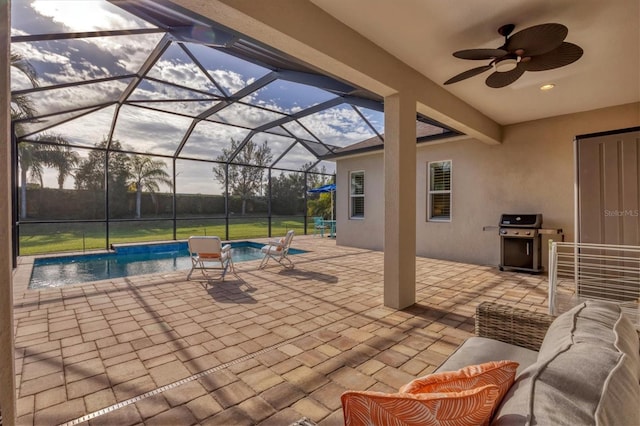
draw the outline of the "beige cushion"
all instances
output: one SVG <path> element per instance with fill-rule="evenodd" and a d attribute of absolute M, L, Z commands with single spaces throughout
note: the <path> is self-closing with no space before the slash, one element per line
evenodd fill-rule
<path fill-rule="evenodd" d="M 630 321 L 623 316 L 618 306 L 604 302 L 589 301 L 579 305 L 557 318 L 551 325 L 542 344 L 537 362 L 525 370 L 518 378 L 504 399 L 493 420 L 492 425 L 640 425 L 640 360 L 638 336 Z"/>
<path fill-rule="evenodd" d="M 446 361 L 437 368 L 436 372 L 451 371 L 456 371 L 466 366 L 507 359 L 515 361 L 520 364 L 516 372 L 516 376 L 537 360 L 538 352 L 528 349 L 495 340 L 482 337 L 471 337 L 464 342 Z"/>

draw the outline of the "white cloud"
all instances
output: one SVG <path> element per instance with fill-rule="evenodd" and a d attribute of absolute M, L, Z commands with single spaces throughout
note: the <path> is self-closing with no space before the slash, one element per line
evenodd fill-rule
<path fill-rule="evenodd" d="M 111 75 L 124 69 L 136 71 L 156 44 L 161 34 L 130 37 L 107 37 L 66 42 L 17 43 L 23 55 L 42 70 L 40 76 L 43 86 L 68 82 L 89 81 L 99 76 Z M 173 155 L 193 119 L 125 105 L 121 110 L 114 137 L 122 142 L 125 149 L 143 153 Z M 129 81 L 110 81 L 35 93 L 32 97 L 40 113 L 55 112 L 118 98 Z M 304 125 L 326 143 L 343 146 L 366 139 L 373 134 L 351 107 L 343 106 L 303 118 Z M 242 100 L 248 103 L 253 103 L 271 111 L 238 103 L 226 107 L 210 118 L 252 128 L 279 119 L 283 115 L 273 112 L 292 113 L 302 109 L 292 98 L 286 106 L 276 98 L 261 97 L 255 92 Z M 181 154 L 197 158 L 213 160 L 222 153 L 222 148 L 230 146 L 231 139 L 242 140 L 249 132 L 245 129 L 202 121 L 198 124 Z M 159 60 L 150 73 L 159 79 L 180 84 L 211 93 L 217 93 L 215 86 L 195 64 L 171 58 Z M 60 128 L 72 142 L 89 145 L 102 140 L 110 124 L 113 107 L 103 112 L 89 116 L 84 120 L 70 121 Z M 183 169 L 180 180 L 185 192 L 213 193 L 220 190 L 209 171 L 212 165 L 208 163 L 200 163 L 206 165 Z M 135 90 L 135 99 L 146 100 L 196 98 L 200 96 L 175 87 L 147 80 Z M 210 72 L 214 79 L 230 93 L 235 93 L 255 81 L 254 77 L 245 80 L 240 73 L 230 70 L 215 69 Z M 297 169 L 312 157 L 303 147 L 295 147 L 278 166 Z M 171 109 L 196 114 L 214 105 L 210 99 L 196 102 L 172 103 Z M 275 142 L 272 147 L 280 154 L 287 143 Z M 260 143 L 265 139 L 278 139 L 265 134 L 255 136 L 255 140 Z M 16 76 L 14 88 L 22 87 L 27 83 Z M 158 103 L 149 105 L 163 108 Z M 100 24 L 88 22 L 95 26 Z"/>
<path fill-rule="evenodd" d="M 259 95 L 255 93 L 242 99 L 244 101 L 250 103 L 254 105 L 274 111 L 279 112 L 286 114 L 290 114 L 293 112 L 277 104 L 275 100 L 271 99 L 268 100 L 264 99 L 253 100 Z"/>
<path fill-rule="evenodd" d="M 69 40 L 56 40 L 37 42 L 21 42 L 12 44 L 12 50 L 20 54 L 32 64 L 36 71 L 41 86 L 46 86 L 71 82 L 81 82 L 97 78 L 136 73 L 147 58 L 162 34 L 145 34 L 142 35 L 103 37 Z"/>
<path fill-rule="evenodd" d="M 228 123 L 251 128 L 257 127 L 268 123 L 283 117 L 282 115 L 271 111 L 261 109 L 238 103 L 234 103 L 226 107 L 214 115 L 212 118 L 217 118 Z"/>
<path fill-rule="evenodd" d="M 19 90 L 28 89 L 32 87 L 30 81 L 24 74 L 13 67 L 11 67 L 11 88 L 14 90 Z"/>
<path fill-rule="evenodd" d="M 75 82 L 89 82 L 93 79 L 137 72 L 164 33 L 14 43 L 11 48 L 22 54 L 37 70 L 41 86 Z M 35 12 L 24 20 L 25 29 L 12 29 L 12 36 L 62 31 L 77 32 L 154 27 L 103 0 L 36 0 L 28 4 Z M 143 153 L 173 155 L 193 119 L 125 105 L 121 110 L 114 136 L 123 143 L 124 148 Z M 270 111 L 241 104 L 234 104 L 220 111 L 214 118 L 247 127 L 257 127 L 282 117 L 281 113 L 294 113 L 302 109 L 294 97 L 305 94 L 303 86 L 300 92 L 293 90 L 249 94 L 243 101 L 266 108 Z M 39 113 L 52 113 L 118 99 L 130 81 L 116 80 L 32 93 L 31 97 Z M 343 145 L 368 138 L 369 132 L 350 108 L 341 108 L 313 115 L 304 123 L 325 142 Z M 249 133 L 247 129 L 202 121 L 196 127 L 184 148 L 183 155 L 204 159 L 214 160 L 233 139 L 240 141 Z M 178 50 L 157 62 L 150 73 L 160 79 L 211 93 L 219 93 L 210 79 L 175 46 Z M 205 58 L 207 71 L 228 93 L 233 94 L 255 82 L 256 77 L 268 72 L 231 57 L 213 52 Z M 48 131 L 66 137 L 73 144 L 91 146 L 108 135 L 115 108 L 113 106 L 78 119 L 70 121 Z M 214 180 L 211 163 L 177 160 L 183 165 L 179 170 L 179 192 L 222 193 L 219 184 Z M 147 80 L 134 92 L 139 100 L 179 99 L 198 96 L 170 85 L 163 85 Z M 297 145 L 278 166 L 296 169 L 312 157 L 303 147 Z M 257 143 L 270 139 L 275 158 L 290 145 L 292 139 L 262 134 L 253 137 Z M 176 110 L 196 114 L 214 105 L 211 100 L 194 102 L 176 102 L 170 106 Z M 26 89 L 31 86 L 24 77 L 12 70 L 12 90 Z M 46 169 L 44 186 L 57 187 L 55 170 Z M 73 188 L 73 179 L 67 179 L 64 187 Z M 84 158 L 89 150 L 75 148 Z M 50 120 L 66 118 L 67 113 Z M 170 167 L 171 160 L 163 160 Z M 35 26 L 46 21 L 46 26 Z"/>
<path fill-rule="evenodd" d="M 244 140 L 249 130 L 206 121 L 202 121 L 197 124 L 184 147 L 182 155 L 196 158 L 214 160 L 223 153 L 223 149 L 231 146 L 231 140 L 240 141 Z"/>
<path fill-rule="evenodd" d="M 253 81 L 244 81 L 241 75 L 235 72 L 228 70 L 223 70 L 218 69 L 214 70 L 207 70 L 210 74 L 216 81 L 219 85 L 225 89 L 229 93 L 233 94 L 242 89 L 251 83 Z"/>
<path fill-rule="evenodd" d="M 32 43 L 14 43 L 12 46 L 12 51 L 20 54 L 33 65 L 36 66 L 38 61 L 39 62 L 50 64 L 64 64 L 69 63 L 69 58 L 59 53 L 56 53 L 48 50 L 44 50 Z"/>
<path fill-rule="evenodd" d="M 358 142 L 368 139 L 374 135 L 371 129 L 363 122 L 361 118 L 350 106 L 344 107 L 333 108 L 299 119 L 303 124 L 324 143 L 343 147 Z"/>
<path fill-rule="evenodd" d="M 125 105 L 121 108 L 114 133 L 114 138 L 119 140 L 125 149 L 143 153 L 173 155 L 192 120 L 188 118 L 178 116 Z"/>
<path fill-rule="evenodd" d="M 194 63 L 177 63 L 173 61 L 164 59 L 157 62 L 155 66 L 150 70 L 149 75 L 161 80 L 183 85 L 192 88 L 213 93 L 220 93 L 215 86 L 202 72 Z"/>
<path fill-rule="evenodd" d="M 212 98 L 204 99 L 204 95 L 194 92 L 190 92 L 168 84 L 164 84 L 151 80 L 144 80 L 144 82 L 137 87 L 129 99 L 133 101 L 167 100 L 173 102 L 163 103 L 147 103 L 146 106 L 163 110 L 167 110 L 189 115 L 194 117 L 214 106 L 220 102 Z M 195 99 L 191 101 L 175 101 L 179 99 Z"/>
<path fill-rule="evenodd" d="M 62 24 L 71 32 L 92 31 L 142 28 L 140 27 L 153 28 L 150 24 L 138 19 L 115 7 L 104 1 L 88 0 L 79 1 L 77 0 L 37 0 L 32 3 L 33 9 L 39 14 L 50 18 L 55 22 Z"/>
<path fill-rule="evenodd" d="M 104 140 L 108 136 L 116 106 L 111 106 L 85 115 L 73 120 L 71 120 L 45 131 L 48 134 L 62 135 L 70 143 L 74 145 L 81 145 L 91 147 Z"/>
<path fill-rule="evenodd" d="M 144 62 L 163 36 L 163 33 L 155 33 L 153 34 L 142 34 L 123 36 L 99 37 L 86 40 L 94 45 L 101 52 L 107 52 L 115 57 L 118 65 L 127 70 L 135 72 L 139 71 L 139 68 Z"/>
<path fill-rule="evenodd" d="M 40 114 L 52 113 L 59 112 L 85 106 L 89 106 L 104 102 L 117 100 L 127 85 L 127 81 L 113 80 L 99 83 L 61 88 L 44 92 L 36 92 L 29 95 L 29 98 L 33 100 L 35 107 Z"/>

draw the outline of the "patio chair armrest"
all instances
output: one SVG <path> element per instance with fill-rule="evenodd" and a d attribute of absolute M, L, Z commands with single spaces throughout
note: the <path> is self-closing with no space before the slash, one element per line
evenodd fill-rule
<path fill-rule="evenodd" d="M 223 252 L 227 252 L 231 250 L 232 246 L 229 244 L 227 244 L 223 246 L 221 250 Z"/>
<path fill-rule="evenodd" d="M 475 332 L 477 336 L 489 338 L 512 344 L 533 350 L 538 351 L 549 326 L 554 319 L 553 316 L 543 313 L 539 313 L 528 310 L 490 302 L 483 302 L 476 309 L 475 328 Z"/>

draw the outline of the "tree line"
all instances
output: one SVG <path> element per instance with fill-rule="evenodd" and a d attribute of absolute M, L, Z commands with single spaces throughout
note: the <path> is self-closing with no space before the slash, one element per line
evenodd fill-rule
<path fill-rule="evenodd" d="M 67 177 L 74 177 L 74 190 L 104 193 L 108 189 L 110 218 L 127 218 L 129 201 L 128 193 L 135 193 L 135 218 L 142 218 L 143 192 L 158 210 L 158 193 L 171 191 L 173 184 L 164 161 L 145 155 L 134 155 L 121 152 L 122 146 L 120 141 L 112 140 L 108 158 L 106 149 L 107 141 L 103 140 L 83 159 L 68 146 L 22 142 L 19 157 L 22 183 L 28 182 L 27 175 L 33 183 L 21 184 L 21 218 L 27 219 L 27 189 L 44 188 L 43 167 L 47 166 L 58 171 L 58 189 L 62 190 Z M 314 171 L 305 173 L 313 164 L 304 164 L 298 171 L 284 172 L 274 172 L 267 180 L 267 169 L 259 158 L 270 162 L 271 152 L 266 142 L 260 145 L 248 140 L 246 147 L 249 154 L 243 155 L 241 161 L 249 162 L 252 166 L 218 163 L 212 167 L 213 180 L 217 181 L 222 189 L 220 196 L 229 196 L 229 209 L 243 215 L 256 208 L 266 213 L 267 200 L 270 196 L 272 211 L 282 214 L 298 214 L 305 209 L 305 190 L 328 183 L 329 176 Z M 330 216 L 330 199 L 323 194 L 309 194 L 308 215 Z M 43 211 L 40 205 L 37 211 Z"/>
<path fill-rule="evenodd" d="M 108 170 L 105 169 L 108 142 L 106 138 L 97 144 L 84 160 L 72 149 L 64 136 L 42 132 L 33 143 L 22 142 L 18 144 L 18 159 L 20 170 L 20 219 L 27 218 L 27 189 L 30 179 L 42 188 L 45 166 L 56 170 L 58 188 L 62 190 L 67 177 L 75 178 L 75 190 L 105 190 L 107 183 L 114 205 L 122 204 L 127 192 L 136 192 L 135 218 L 141 218 L 142 192 L 148 192 L 155 204 L 155 195 L 164 186 L 171 190 L 172 181 L 162 160 L 154 160 L 151 156 L 123 153 L 121 141 L 112 140 L 109 146 Z M 279 176 L 271 176 L 270 185 L 265 180 L 266 167 L 273 161 L 273 155 L 266 139 L 262 144 L 249 140 L 235 158 L 236 164 L 225 164 L 227 158 L 239 148 L 241 142 L 231 139 L 230 144 L 215 160 L 220 162 L 211 168 L 215 179 L 222 187 L 225 196 L 238 197 L 241 201 L 241 215 L 246 214 L 247 201 L 258 196 L 270 194 L 272 203 L 286 205 L 303 200 L 305 189 L 322 185 L 329 182 L 325 169 L 310 168 L 312 164 L 304 164 L 298 172 L 281 172 Z M 11 120 L 35 118 L 36 109 L 29 98 L 23 95 L 11 96 Z M 320 215 L 326 217 L 330 216 L 330 194 L 311 195 L 307 214 L 314 216 Z M 34 87 L 39 86 L 35 70 L 27 60 L 18 54 L 11 52 L 11 66 L 24 74 Z M 18 131 L 20 123 L 15 123 Z M 252 164 L 247 166 L 239 164 Z"/>

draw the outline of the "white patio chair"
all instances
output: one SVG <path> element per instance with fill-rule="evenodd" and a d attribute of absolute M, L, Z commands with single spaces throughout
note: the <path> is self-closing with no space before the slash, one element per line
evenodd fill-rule
<path fill-rule="evenodd" d="M 293 269 L 294 264 L 288 256 L 289 250 L 294 234 L 294 230 L 289 230 L 284 238 L 277 239 L 273 239 L 260 249 L 264 255 L 264 256 L 259 267 L 260 269 L 265 268 L 269 260 L 273 259 L 286 269 Z"/>
<path fill-rule="evenodd" d="M 220 271 L 220 276 L 213 278 L 223 280 L 228 270 L 235 272 L 232 256 L 231 245 L 227 244 L 223 246 L 219 237 L 213 236 L 191 236 L 188 240 L 188 245 L 192 266 L 187 278 L 188 281 L 195 269 L 201 270 L 202 274 L 208 279 L 213 279 L 206 274 L 205 270 L 215 270 Z"/>

